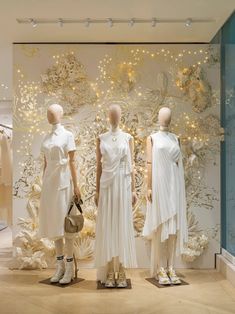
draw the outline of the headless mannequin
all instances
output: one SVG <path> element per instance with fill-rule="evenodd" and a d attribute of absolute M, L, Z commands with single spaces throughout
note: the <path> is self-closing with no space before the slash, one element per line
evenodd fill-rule
<path fill-rule="evenodd" d="M 152 251 L 151 258 L 156 261 L 155 266 L 156 264 L 157 269 L 152 269 L 152 273 L 159 273 L 161 268 L 169 268 L 174 266 L 174 262 L 176 250 L 176 235 L 170 235 L 167 241 L 161 242 L 161 226 L 159 226 L 157 230 L 156 235 L 151 242 L 151 249 Z M 150 135 L 147 139 L 147 197 L 150 203 L 152 201 L 152 141 Z M 169 126 L 171 121 L 171 111 L 168 107 L 164 107 L 159 110 L 158 119 L 160 127 L 160 130 L 164 131 L 168 131 Z M 155 263 L 151 263 L 152 265 Z"/>
<path fill-rule="evenodd" d="M 65 234 L 65 236 L 61 238 L 59 238 L 54 241 L 55 245 L 55 249 L 57 258 L 57 262 L 62 263 L 63 261 L 64 253 L 66 253 L 67 257 L 67 261 L 72 261 L 73 259 L 74 234 Z M 60 124 L 63 116 L 63 109 L 60 105 L 56 104 L 50 105 L 47 111 L 47 117 L 49 124 L 53 125 Z M 76 170 L 75 163 L 75 151 L 72 151 L 68 152 L 70 170 L 73 183 L 73 188 L 74 194 L 79 200 L 81 197 L 80 191 L 78 186 Z M 46 158 L 44 156 L 44 168 L 43 175 L 47 166 Z M 70 280 L 68 279 L 69 282 L 71 281 L 71 277 Z M 68 282 L 64 282 L 64 283 L 68 283 Z M 59 278 L 54 279 L 57 280 L 57 279 Z"/>
<path fill-rule="evenodd" d="M 108 115 L 111 128 L 111 131 L 115 133 L 115 132 L 119 131 L 119 125 L 121 117 L 121 110 L 120 106 L 116 105 L 111 105 L 109 109 L 109 113 Z M 102 157 L 100 149 L 100 140 L 99 138 L 97 139 L 96 152 L 97 167 L 96 174 L 96 186 L 95 203 L 97 207 L 98 205 L 99 197 L 100 183 L 100 179 L 102 171 L 101 157 Z M 116 278 L 118 273 L 124 273 L 124 269 L 122 264 L 120 263 L 119 258 L 118 256 L 112 258 L 112 260 L 108 263 L 107 268 L 108 266 L 108 274 L 113 272 L 116 274 Z M 135 174 L 133 170 L 132 172 L 132 205 L 135 205 L 137 200 L 137 196 L 135 190 Z M 129 142 L 129 144 L 131 155 L 132 165 L 134 165 L 134 144 L 132 138 Z"/>

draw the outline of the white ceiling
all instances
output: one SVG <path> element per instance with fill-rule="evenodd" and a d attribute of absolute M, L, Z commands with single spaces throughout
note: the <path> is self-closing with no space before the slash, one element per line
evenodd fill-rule
<path fill-rule="evenodd" d="M 209 42 L 228 18 L 235 8 L 235 0 L 119 0 L 7 0 L 0 0 L 0 73 L 0 87 L 2 82 L 10 87 L 12 63 L 11 59 L 12 51 L 11 47 L 13 42 Z M 194 24 L 190 27 L 187 27 L 183 24 L 162 23 L 154 27 L 144 24 L 139 24 L 132 27 L 121 24 L 110 27 L 106 25 L 91 25 L 89 28 L 79 24 L 71 24 L 60 27 L 57 25 L 39 25 L 34 28 L 29 24 L 18 24 L 16 20 L 18 18 L 111 18 L 151 18 L 153 17 L 160 19 L 213 19 L 215 22 Z M 2 97 L 0 88 L 0 99 Z"/>

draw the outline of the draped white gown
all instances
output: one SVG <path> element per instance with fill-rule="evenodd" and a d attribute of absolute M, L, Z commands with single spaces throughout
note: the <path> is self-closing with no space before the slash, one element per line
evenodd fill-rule
<path fill-rule="evenodd" d="M 152 141 L 152 203 L 147 200 L 147 205 L 146 218 L 143 230 L 143 236 L 151 240 L 156 234 L 157 229 L 160 225 L 162 227 L 161 234 L 161 242 L 164 242 L 172 234 L 177 234 L 177 244 L 176 249 L 177 255 L 183 253 L 184 249 L 184 245 L 188 240 L 188 234 L 186 208 L 185 184 L 184 177 L 184 172 L 181 152 L 178 139 L 176 135 L 170 132 L 160 130 L 158 132 L 151 135 Z"/>
<path fill-rule="evenodd" d="M 132 207 L 131 174 L 132 170 L 131 161 L 131 154 L 129 145 L 129 141 L 132 136 L 120 130 L 117 132 L 116 141 L 112 141 L 112 133 L 109 131 L 99 136 L 100 142 L 100 149 L 102 157 L 102 172 L 100 180 L 100 186 L 98 208 L 96 227 L 95 256 L 95 266 L 97 269 L 97 279 L 103 282 L 106 280 L 107 272 L 107 263 L 111 261 L 113 257 L 119 257 L 119 261 L 123 266 L 128 268 L 137 267 L 135 245 Z"/>

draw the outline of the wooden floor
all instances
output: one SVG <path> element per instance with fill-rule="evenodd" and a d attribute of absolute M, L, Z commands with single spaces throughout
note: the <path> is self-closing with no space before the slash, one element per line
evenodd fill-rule
<path fill-rule="evenodd" d="M 81 269 L 78 276 L 87 279 L 79 283 L 65 288 L 41 284 L 39 281 L 50 277 L 53 270 L 49 269 L 41 271 L 14 271 L 8 270 L 7 266 L 11 252 L 11 248 L 6 246 L 7 240 L 2 240 L 4 235 L 0 232 L 0 313 L 3 314 L 71 314 L 75 313 L 90 314 L 109 314 L 113 313 L 138 314 L 174 313 L 189 314 L 235 313 L 235 288 L 217 272 L 213 270 L 180 270 L 184 280 L 190 283 L 189 285 L 159 289 L 144 279 L 148 276 L 148 270 L 144 269 L 128 270 L 128 276 L 132 281 L 132 289 L 111 290 L 107 289 L 100 290 L 96 290 L 95 269 Z"/>

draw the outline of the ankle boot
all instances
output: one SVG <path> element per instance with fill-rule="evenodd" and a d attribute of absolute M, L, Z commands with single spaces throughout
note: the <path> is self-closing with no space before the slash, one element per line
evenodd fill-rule
<path fill-rule="evenodd" d="M 55 283 L 59 282 L 59 280 L 63 277 L 65 270 L 64 256 L 57 256 L 57 260 L 56 269 L 54 274 L 51 278 L 50 281 L 51 283 Z"/>
<path fill-rule="evenodd" d="M 73 263 L 74 259 L 72 258 L 68 258 L 66 259 L 65 272 L 63 278 L 59 280 L 59 283 L 62 284 L 69 284 L 74 278 L 74 270 Z"/>

